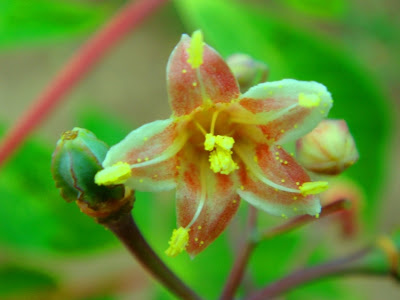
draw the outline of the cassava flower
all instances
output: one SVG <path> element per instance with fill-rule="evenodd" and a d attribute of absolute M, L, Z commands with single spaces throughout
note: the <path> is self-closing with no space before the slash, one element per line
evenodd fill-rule
<path fill-rule="evenodd" d="M 286 217 L 298 214 L 317 215 L 320 211 L 320 203 L 315 195 L 327 188 L 327 182 L 310 182 L 310 177 L 279 144 L 296 140 L 314 128 L 327 114 L 332 104 L 331 96 L 324 86 L 315 82 L 303 82 L 289 79 L 257 85 L 241 96 L 238 85 L 227 64 L 217 52 L 204 43 L 201 32 L 197 31 L 191 37 L 184 35 L 170 56 L 167 68 L 167 85 L 173 114 L 169 119 L 152 122 L 133 131 L 122 141 L 110 149 L 103 164 L 105 169 L 97 174 L 95 183 L 109 185 L 123 182 L 134 190 L 157 191 L 176 188 L 176 200 L 178 229 L 174 231 L 167 254 L 173 257 L 185 249 L 192 256 L 205 249 L 225 228 L 237 210 L 241 198 L 260 209 L 272 214 Z"/>

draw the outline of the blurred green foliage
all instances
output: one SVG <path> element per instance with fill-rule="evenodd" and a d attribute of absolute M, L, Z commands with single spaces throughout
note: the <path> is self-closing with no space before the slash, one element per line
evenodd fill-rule
<path fill-rule="evenodd" d="M 96 28 L 110 13 L 111 4 L 105 5 L 94 4 L 75 1 L 32 0 L 2 0 L 0 3 L 0 48 L 26 45 L 27 44 L 37 44 L 45 42 L 65 39 L 67 37 L 86 34 Z"/>

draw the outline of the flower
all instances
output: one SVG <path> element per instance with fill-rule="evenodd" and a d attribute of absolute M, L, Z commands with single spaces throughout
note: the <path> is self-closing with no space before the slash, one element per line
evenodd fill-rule
<path fill-rule="evenodd" d="M 336 120 L 330 119 L 321 121 L 319 125 L 312 131 L 300 139 L 296 143 L 296 148 L 298 161 L 308 170 L 319 174 L 334 175 L 338 175 L 344 171 L 358 160 L 359 156 L 353 137 L 349 131 L 347 124 L 344 120 Z"/>
<path fill-rule="evenodd" d="M 174 256 L 185 249 L 192 257 L 205 249 L 226 227 L 236 212 L 241 198 L 260 209 L 275 215 L 286 217 L 299 214 L 317 215 L 321 210 L 319 200 L 315 195 L 326 188 L 326 182 L 310 182 L 310 177 L 279 144 L 297 139 L 313 129 L 327 114 L 332 104 L 331 96 L 324 86 L 315 82 L 303 82 L 289 79 L 259 84 L 241 95 L 237 83 L 228 66 L 218 53 L 203 42 L 201 31 L 196 31 L 191 37 L 184 35 L 170 56 L 167 68 L 167 86 L 173 114 L 169 119 L 152 122 L 133 131 L 122 141 L 110 149 L 103 163 L 104 169 L 96 175 L 96 184 L 111 184 L 110 178 L 115 178 L 118 184 L 122 178 L 128 177 L 125 184 L 136 190 L 157 191 L 176 188 L 176 198 L 178 230 L 174 231 L 167 254 Z M 120 175 L 116 176 L 116 169 L 120 169 Z"/>

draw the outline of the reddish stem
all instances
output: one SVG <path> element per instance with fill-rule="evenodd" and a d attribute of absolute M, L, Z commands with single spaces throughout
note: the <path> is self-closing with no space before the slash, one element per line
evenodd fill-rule
<path fill-rule="evenodd" d="M 243 246 L 235 261 L 220 298 L 220 300 L 228 300 L 232 299 L 242 279 L 248 262 L 253 251 L 257 245 L 259 240 L 269 239 L 281 234 L 288 232 L 305 225 L 337 212 L 339 212 L 347 208 L 349 201 L 347 200 L 338 200 L 328 205 L 324 206 L 318 219 L 309 215 L 303 215 L 296 217 L 281 225 L 272 228 L 260 234 L 258 240 L 254 239 L 254 232 L 256 216 L 254 211 L 250 211 L 248 226 L 251 238 L 243 243 Z"/>
<path fill-rule="evenodd" d="M 247 263 L 257 243 L 254 239 L 257 217 L 257 210 L 254 206 L 249 206 L 249 211 L 246 240 L 243 243 L 240 251 L 235 261 L 231 271 L 225 285 L 222 293 L 219 300 L 227 300 L 232 299 L 243 277 Z"/>
<path fill-rule="evenodd" d="M 247 298 L 247 300 L 255 300 L 274 299 L 283 293 L 289 291 L 294 288 L 314 280 L 320 280 L 323 278 L 347 274 L 357 274 L 372 275 L 376 274 L 370 270 L 362 267 L 359 263 L 372 249 L 368 247 L 360 250 L 346 257 L 334 261 L 297 271 L 281 279 L 270 284 L 263 289 L 254 293 Z"/>
<path fill-rule="evenodd" d="M 128 4 L 123 8 L 106 24 L 75 53 L 72 57 L 58 73 L 47 87 L 23 114 L 19 119 L 22 120 L 9 129 L 0 145 L 0 166 L 9 157 L 35 128 L 68 93 L 91 69 L 107 52 L 113 46 L 127 34 L 132 29 L 143 21 L 155 11 L 159 7 L 168 0 L 139 0 Z"/>
<path fill-rule="evenodd" d="M 307 215 L 302 215 L 291 219 L 287 222 L 281 225 L 272 228 L 267 230 L 260 234 L 260 239 L 262 240 L 269 239 L 278 235 L 289 232 L 300 227 L 313 222 L 317 221 L 322 218 L 341 211 L 346 210 L 351 203 L 347 200 L 341 199 L 323 207 L 319 219 L 313 216 Z"/>

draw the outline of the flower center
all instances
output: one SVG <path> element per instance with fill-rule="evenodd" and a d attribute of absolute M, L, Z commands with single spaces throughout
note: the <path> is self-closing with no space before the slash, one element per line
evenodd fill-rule
<path fill-rule="evenodd" d="M 229 136 L 223 135 L 215 135 L 215 125 L 219 112 L 218 110 L 213 113 L 211 121 L 210 129 L 210 133 L 207 133 L 205 129 L 196 121 L 196 125 L 203 134 L 205 136 L 204 147 L 205 150 L 210 152 L 209 156 L 210 168 L 213 172 L 222 174 L 227 175 L 238 169 L 238 165 L 233 161 L 232 156 L 232 149 L 235 142 L 234 138 Z"/>
<path fill-rule="evenodd" d="M 207 133 L 204 145 L 205 150 L 211 151 L 209 157 L 210 167 L 213 172 L 227 175 L 234 171 L 234 170 L 238 169 L 238 165 L 233 161 L 232 156 L 232 152 L 231 150 L 235 141 L 232 137 L 218 135 L 216 136 L 211 133 Z"/>

